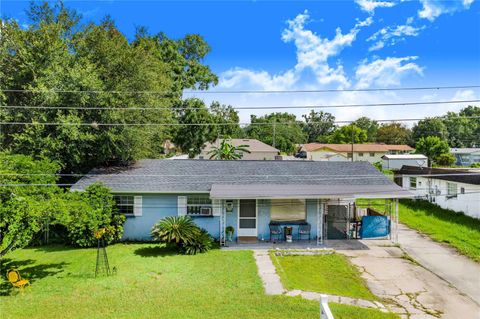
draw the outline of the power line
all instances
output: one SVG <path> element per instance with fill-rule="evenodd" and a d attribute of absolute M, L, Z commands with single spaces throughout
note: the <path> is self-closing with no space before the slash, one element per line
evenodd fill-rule
<path fill-rule="evenodd" d="M 356 104 L 319 105 L 304 105 L 282 106 L 244 106 L 232 107 L 233 109 L 242 110 L 271 109 L 291 109 L 324 108 L 342 108 L 365 107 L 403 106 L 429 105 L 444 104 L 472 103 L 476 102 L 480 102 L 480 99 L 476 99 L 472 100 L 457 100 L 441 101 L 419 102 L 409 102 L 387 103 Z M 185 110 L 191 108 L 183 107 L 178 107 L 174 106 L 170 107 L 157 107 L 153 106 L 149 107 L 92 107 L 50 106 L 12 105 L 2 105 L 0 108 L 7 109 L 40 109 L 63 110 L 112 110 L 143 111 L 148 110 L 148 111 L 171 110 Z"/>
<path fill-rule="evenodd" d="M 62 125 L 85 126 L 90 126 L 94 127 L 99 126 L 217 126 L 240 125 L 297 125 L 305 122 L 300 122 L 266 122 L 244 123 L 100 123 L 94 122 L 88 123 L 80 122 L 82 123 L 64 122 L 0 122 L 0 125 L 44 125 L 49 126 Z M 397 122 L 411 122 L 423 120 L 427 118 L 406 118 L 402 119 L 372 119 L 372 120 L 380 123 Z M 478 119 L 480 116 L 459 116 L 454 119 Z M 333 124 L 347 124 L 357 122 L 354 120 L 343 121 L 334 121 Z M 307 124 L 322 124 L 322 122 L 310 122 Z M 450 120 L 443 117 L 435 117 L 437 119 Z"/>
<path fill-rule="evenodd" d="M 391 88 L 376 88 L 354 89 L 333 89 L 299 90 L 222 90 L 198 91 L 186 90 L 181 93 L 185 94 L 271 94 L 294 93 L 319 93 L 352 92 L 392 91 L 402 91 L 425 90 L 459 89 L 480 88 L 480 85 L 464 85 L 462 86 L 437 86 L 415 87 Z M 165 95 L 167 94 L 174 95 L 176 92 L 160 91 L 151 91 L 145 90 L 141 91 L 95 90 L 69 90 L 51 89 L 47 90 L 25 89 L 2 89 L 0 91 L 14 93 L 22 92 L 37 93 L 88 93 L 99 94 L 103 93 L 120 94 L 146 94 Z"/>

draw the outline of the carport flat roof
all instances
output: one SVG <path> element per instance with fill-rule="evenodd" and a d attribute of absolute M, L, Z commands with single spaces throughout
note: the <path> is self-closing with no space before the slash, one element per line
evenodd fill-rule
<path fill-rule="evenodd" d="M 404 198 L 413 197 L 414 194 L 394 184 L 387 185 L 315 185 L 289 184 L 285 185 L 271 184 L 213 184 L 210 193 L 211 199 L 284 199 L 288 198 L 311 199 L 315 199 L 320 198 L 324 199 L 341 198 Z"/>

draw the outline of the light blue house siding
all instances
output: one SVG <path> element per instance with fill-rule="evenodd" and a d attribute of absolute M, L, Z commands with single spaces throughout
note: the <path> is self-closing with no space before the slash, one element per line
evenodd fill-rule
<path fill-rule="evenodd" d="M 154 224 L 164 217 L 178 215 L 178 196 L 184 196 L 189 194 L 137 194 L 142 196 L 142 216 L 128 216 L 125 222 L 123 240 L 139 240 L 146 241 L 151 240 L 150 232 Z M 270 239 L 269 231 L 271 200 L 257 200 L 257 229 L 258 239 L 266 241 Z M 207 230 L 214 238 L 218 239 L 220 234 L 220 216 L 198 217 L 192 216 L 193 220 L 198 226 Z M 306 217 L 307 221 L 311 226 L 311 236 L 312 240 L 316 238 L 317 234 L 317 200 L 306 200 Z M 233 226 L 235 230 L 234 235 L 234 241 L 237 237 L 239 201 L 235 199 L 232 212 L 226 212 L 226 226 Z M 293 231 L 293 237 L 297 238 L 298 227 L 294 224 Z"/>

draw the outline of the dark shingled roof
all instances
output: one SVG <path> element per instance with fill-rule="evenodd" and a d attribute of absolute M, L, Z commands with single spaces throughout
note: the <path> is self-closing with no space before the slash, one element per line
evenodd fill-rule
<path fill-rule="evenodd" d="M 211 192 L 213 184 L 219 187 L 223 185 L 265 185 L 265 189 L 270 185 L 291 185 L 293 190 L 303 185 L 331 185 L 338 189 L 343 185 L 351 191 L 351 186 L 357 186 L 358 190 L 365 189 L 372 185 L 376 190 L 380 185 L 383 190 L 396 192 L 401 189 L 367 162 L 324 162 L 302 161 L 229 161 L 207 160 L 168 160 L 144 159 L 129 167 L 114 167 L 94 170 L 80 180 L 73 186 L 71 190 L 82 190 L 94 182 L 102 182 L 114 192 L 150 193 L 185 192 Z"/>
<path fill-rule="evenodd" d="M 480 185 L 480 170 L 470 169 L 456 169 L 434 168 L 422 168 L 415 166 L 408 166 L 404 165 L 400 170 L 396 171 L 395 175 L 425 175 L 422 177 L 425 177 L 443 180 L 477 185 Z"/>

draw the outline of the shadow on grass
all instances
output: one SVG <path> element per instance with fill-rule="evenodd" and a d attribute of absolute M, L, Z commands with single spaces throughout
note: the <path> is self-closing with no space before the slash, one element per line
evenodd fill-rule
<path fill-rule="evenodd" d="M 139 248 L 134 251 L 134 254 L 143 257 L 163 257 L 167 256 L 178 255 L 178 250 L 174 247 L 170 247 L 155 245 Z"/>
<path fill-rule="evenodd" d="M 55 275 L 59 273 L 63 272 L 63 269 L 68 263 L 63 262 L 59 263 L 39 264 L 35 265 L 35 260 L 30 259 L 20 260 L 13 260 L 8 258 L 1 261 L 2 279 L 0 282 L 0 296 L 6 296 L 11 294 L 13 289 L 11 283 L 7 280 L 6 276 L 6 272 L 11 269 L 18 269 L 22 277 L 29 280 L 32 285 L 36 281 L 46 277 Z"/>

